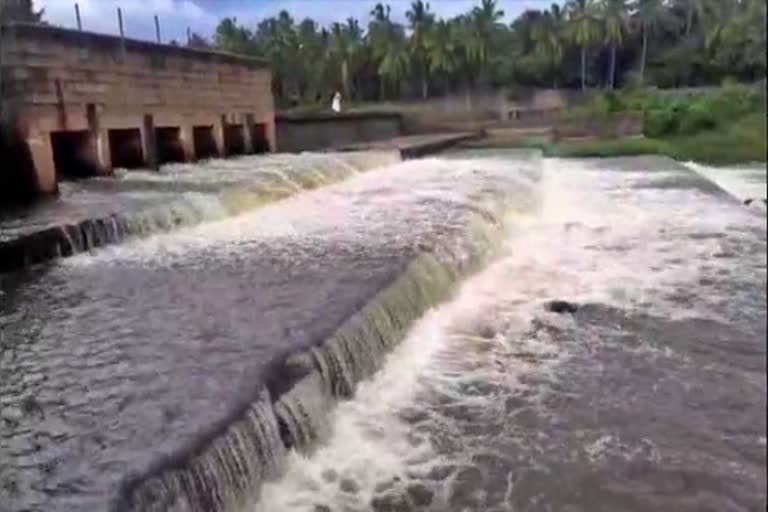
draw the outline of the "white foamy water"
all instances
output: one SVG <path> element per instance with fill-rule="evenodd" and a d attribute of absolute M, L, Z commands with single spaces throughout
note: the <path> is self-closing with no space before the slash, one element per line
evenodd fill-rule
<path fill-rule="evenodd" d="M 513 165 L 501 160 L 491 160 L 482 164 L 482 173 L 476 169 L 478 164 L 471 160 L 448 161 L 439 159 L 425 159 L 405 162 L 356 175 L 342 182 L 298 194 L 235 217 L 224 218 L 213 216 L 212 222 L 179 229 L 171 233 L 161 233 L 123 245 L 107 247 L 92 254 L 83 254 L 61 263 L 77 267 L 115 262 L 142 262 L 146 264 L 160 264 L 187 259 L 189 254 L 204 250 L 209 255 L 232 255 L 248 249 L 249 244 L 278 238 L 293 239 L 302 244 L 313 244 L 313 237 L 321 236 L 325 239 L 339 239 L 343 244 L 355 239 L 366 242 L 369 235 L 396 221 L 399 231 L 391 235 L 397 238 L 408 239 L 414 230 L 425 230 L 435 225 L 452 226 L 450 218 L 435 218 L 431 209 L 437 202 L 447 206 L 467 204 L 484 193 L 491 197 L 503 191 L 494 189 L 496 179 L 517 180 L 517 197 L 510 201 L 516 211 L 528 211 L 538 200 L 534 185 L 539 178 L 535 165 L 525 170 L 532 175 L 521 172 Z M 474 207 L 482 209 L 487 205 L 477 200 Z M 346 197 L 354 198 L 351 206 Z"/>
<path fill-rule="evenodd" d="M 728 324 L 737 310 L 754 309 L 754 302 L 742 305 L 737 292 L 707 288 L 709 282 L 736 280 L 765 288 L 765 252 L 745 253 L 766 221 L 692 187 L 669 187 L 669 182 L 688 175 L 679 168 L 646 172 L 598 169 L 590 162 L 546 160 L 541 190 L 543 201 L 537 212 L 511 217 L 505 257 L 464 283 L 454 300 L 425 316 L 372 380 L 361 385 L 351 401 L 340 404 L 331 416 L 331 434 L 326 443 L 310 456 L 292 453 L 285 478 L 264 487 L 260 501 L 247 509 L 261 512 L 404 510 L 461 511 L 564 510 L 596 510 L 622 503 L 626 510 L 649 510 L 647 502 L 633 501 L 636 494 L 645 492 L 648 500 L 655 499 L 656 479 L 640 488 L 610 482 L 611 475 L 632 464 L 675 466 L 663 458 L 679 447 L 684 453 L 696 451 L 674 445 L 678 432 L 672 427 L 657 436 L 649 430 L 637 436 L 631 429 L 640 411 L 626 399 L 618 406 L 623 419 L 604 418 L 573 383 L 581 379 L 600 390 L 614 385 L 617 390 L 632 386 L 631 365 L 669 367 L 669 375 L 654 382 L 653 393 L 668 393 L 665 377 L 695 390 L 698 383 L 686 381 L 687 372 L 698 371 L 683 345 L 660 345 L 655 337 L 636 333 L 615 317 L 600 328 L 579 328 L 574 318 L 547 312 L 543 305 L 554 298 L 599 306 L 641 319 L 650 315 L 675 325 L 698 325 L 699 319 Z M 607 336 L 633 337 L 619 356 L 628 361 L 625 369 L 615 369 Z M 675 492 L 666 491 L 668 501 L 654 502 L 652 509 L 678 508 L 700 510 L 697 499 L 677 503 Z M 650 399 L 647 412 L 664 420 L 663 406 L 670 398 Z M 759 482 L 760 470 L 730 462 L 749 482 Z M 706 444 L 698 458 L 717 465 Z M 650 388 L 637 377 L 638 397 Z M 580 404 L 573 409 L 551 406 L 551 402 Z M 726 503 L 715 493 L 704 502 Z M 751 441 L 764 443 L 764 432 Z M 700 467 L 685 467 L 682 471 L 699 471 Z M 474 165 L 494 165 L 481 159 Z M 613 503 L 624 492 L 628 498 Z M 604 490 L 613 485 L 615 496 Z"/>
<path fill-rule="evenodd" d="M 714 167 L 700 164 L 693 162 L 689 162 L 685 164 L 690 168 L 714 182 L 729 193 L 742 201 L 750 199 L 766 199 L 766 175 L 767 173 L 765 165 L 754 164 L 754 165 L 735 167 Z M 761 206 L 757 204 L 754 206 Z"/>

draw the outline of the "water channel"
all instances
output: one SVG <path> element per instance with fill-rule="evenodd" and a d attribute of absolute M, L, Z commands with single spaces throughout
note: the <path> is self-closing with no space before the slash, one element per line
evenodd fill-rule
<path fill-rule="evenodd" d="M 97 510 L 231 510 L 260 512 L 465 511 L 760 511 L 766 505 L 766 211 L 744 206 L 740 192 L 765 190 L 765 173 L 728 174 L 725 182 L 713 170 L 650 157 L 582 161 L 545 159 L 533 152 L 469 151 L 386 166 L 240 214 L 78 255 L 2 280 L 0 366 L 0 511 Z"/>

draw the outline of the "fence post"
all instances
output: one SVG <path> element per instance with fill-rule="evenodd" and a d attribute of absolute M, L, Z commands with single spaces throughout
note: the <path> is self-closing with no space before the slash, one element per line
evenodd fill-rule
<path fill-rule="evenodd" d="M 161 44 L 161 35 L 160 28 L 159 19 L 158 15 L 155 15 L 154 18 L 156 33 L 156 37 L 158 45 L 159 44 Z"/>
<path fill-rule="evenodd" d="M 4 51 L 5 49 L 3 25 L 4 24 L 0 23 L 0 137 L 2 135 L 4 116 L 4 106 L 5 100 L 3 76 Z M 4 4 L 0 3 L 0 18 L 1 20 L 4 8 Z"/>
<path fill-rule="evenodd" d="M 119 7 L 117 7 L 117 11 L 119 27 L 120 36 L 121 44 L 121 51 L 123 62 L 125 59 L 126 51 L 123 20 L 122 9 Z"/>
<path fill-rule="evenodd" d="M 76 19 L 78 31 L 82 31 L 82 23 L 80 10 L 79 5 L 76 1 L 74 5 L 75 11 Z"/>

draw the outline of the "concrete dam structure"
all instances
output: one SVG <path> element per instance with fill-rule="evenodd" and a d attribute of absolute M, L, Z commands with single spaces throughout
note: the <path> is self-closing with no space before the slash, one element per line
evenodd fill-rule
<path fill-rule="evenodd" d="M 0 55 L 6 139 L 0 181 L 8 195 L 54 194 L 61 179 L 107 174 L 115 168 L 154 168 L 163 163 L 272 151 L 275 147 L 274 107 L 271 89 L 271 72 L 262 62 L 247 57 L 146 42 L 37 24 L 14 23 L 3 27 Z"/>
<path fill-rule="evenodd" d="M 418 158 L 474 136 L 470 133 L 399 137 L 403 120 L 394 115 L 283 117 L 275 128 L 269 72 L 254 60 L 41 26 L 13 25 L 4 37 L 1 62 L 14 140 L 27 160 L 0 167 L 0 186 L 25 179 L 10 175 L 30 164 L 32 192 L 58 195 L 0 220 L 0 512 L 545 512 L 763 510 L 766 504 L 766 218 L 764 206 L 766 168 L 717 169 L 655 157 L 576 160 L 547 159 L 535 150 L 457 149 L 427 158 Z M 341 146 L 341 152 L 228 156 L 279 149 L 280 131 L 287 150 Z"/>

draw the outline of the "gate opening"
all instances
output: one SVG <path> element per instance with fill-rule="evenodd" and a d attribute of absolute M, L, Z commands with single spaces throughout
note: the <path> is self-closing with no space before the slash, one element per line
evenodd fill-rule
<path fill-rule="evenodd" d="M 57 180 L 78 179 L 98 175 L 99 171 L 93 139 L 90 131 L 85 130 L 79 131 L 63 131 L 51 132 L 50 137 Z"/>
<path fill-rule="evenodd" d="M 145 163 L 142 146 L 141 133 L 140 129 L 137 128 L 133 129 L 113 129 L 108 131 L 109 144 L 113 168 L 118 168 L 135 169 L 145 167 Z"/>
<path fill-rule="evenodd" d="M 183 147 L 180 136 L 180 129 L 177 127 L 159 127 L 155 129 L 155 136 L 157 152 L 158 164 L 162 164 L 174 162 L 185 162 L 185 156 Z"/>
<path fill-rule="evenodd" d="M 195 155 L 195 159 L 206 159 L 218 157 L 218 149 L 214 135 L 214 130 L 213 126 L 195 126 L 193 129 L 193 139 Z"/>
<path fill-rule="evenodd" d="M 225 151 L 227 156 L 241 155 L 245 154 L 245 142 L 244 138 L 243 125 L 239 124 L 226 124 L 224 128 L 224 141 Z"/>
<path fill-rule="evenodd" d="M 0 210 L 7 205 L 23 204 L 34 199 L 37 194 L 37 182 L 36 171 L 29 145 L 16 133 L 0 125 L 0 160 L 3 164 L 3 168 L 0 174 Z"/>
<path fill-rule="evenodd" d="M 267 136 L 267 128 L 266 124 L 260 123 L 256 123 L 249 126 L 254 153 L 266 153 L 270 151 L 269 142 Z"/>

